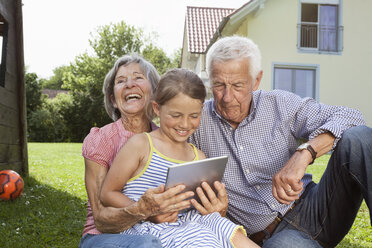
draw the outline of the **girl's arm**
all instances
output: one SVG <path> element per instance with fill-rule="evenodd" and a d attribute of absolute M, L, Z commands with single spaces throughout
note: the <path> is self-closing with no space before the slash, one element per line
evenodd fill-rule
<path fill-rule="evenodd" d="M 132 136 L 118 153 L 104 181 L 100 195 L 100 200 L 104 206 L 116 207 L 125 209 L 134 216 L 133 221 L 138 221 L 147 219 L 151 216 L 169 214 L 160 218 L 159 222 L 168 221 L 174 217 L 172 213 L 190 207 L 190 202 L 188 199 L 193 196 L 193 191 L 181 192 L 185 189 L 185 185 L 178 185 L 165 191 L 164 184 L 154 189 L 148 189 L 137 202 L 134 202 L 126 196 L 122 194 L 121 190 L 130 178 L 134 177 L 142 170 L 143 166 L 147 161 L 150 149 L 147 138 L 144 133 Z"/>
<path fill-rule="evenodd" d="M 107 174 L 107 168 L 89 159 L 85 159 L 85 183 L 89 201 L 91 206 L 94 218 L 95 225 L 98 230 L 103 233 L 118 233 L 127 229 L 131 227 L 138 222 L 146 218 L 146 214 L 142 211 L 140 211 L 139 202 L 128 207 L 122 208 L 104 207 L 99 200 L 99 193 L 101 189 L 104 179 Z"/>
<path fill-rule="evenodd" d="M 117 154 L 108 172 L 103 184 L 100 195 L 100 200 L 104 206 L 117 207 L 126 207 L 131 205 L 135 202 L 130 199 L 121 192 L 123 188 L 129 179 L 136 175 L 141 167 L 146 161 L 148 156 L 149 150 L 148 140 L 145 134 L 138 134 L 130 138 Z"/>

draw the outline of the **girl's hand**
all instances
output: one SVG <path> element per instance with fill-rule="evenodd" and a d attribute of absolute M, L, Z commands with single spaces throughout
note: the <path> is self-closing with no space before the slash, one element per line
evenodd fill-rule
<path fill-rule="evenodd" d="M 195 194 L 191 191 L 180 193 L 185 189 L 185 185 L 178 185 L 169 189 L 165 191 L 164 185 L 160 185 L 160 186 L 156 188 L 148 189 L 141 197 L 138 201 L 139 210 L 147 217 L 159 215 L 169 213 L 177 212 L 183 209 L 189 208 L 191 205 L 189 198 Z"/>
<path fill-rule="evenodd" d="M 147 220 L 148 220 L 152 222 L 157 224 L 165 222 L 176 222 L 178 218 L 178 211 L 174 212 L 172 212 L 164 214 L 154 216 L 150 216 Z"/>
<path fill-rule="evenodd" d="M 202 188 L 198 187 L 196 191 L 202 204 L 201 204 L 194 199 L 191 200 L 192 205 L 198 210 L 200 214 L 205 215 L 215 212 L 219 212 L 222 217 L 226 216 L 226 212 L 228 207 L 228 199 L 225 187 L 226 186 L 218 181 L 214 182 L 214 186 L 217 191 L 217 196 L 208 183 L 204 182 L 202 184 Z M 207 194 L 205 196 L 204 190 Z"/>

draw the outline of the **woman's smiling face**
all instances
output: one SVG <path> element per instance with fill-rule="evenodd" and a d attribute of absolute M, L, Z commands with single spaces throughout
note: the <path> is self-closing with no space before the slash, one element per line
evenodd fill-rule
<path fill-rule="evenodd" d="M 122 116 L 136 115 L 145 113 L 146 108 L 150 101 L 151 88 L 151 84 L 143 73 L 139 64 L 135 63 L 131 63 L 131 64 L 120 67 L 115 77 L 114 84 L 114 97 L 112 97 L 113 104 L 115 108 L 119 110 Z"/>

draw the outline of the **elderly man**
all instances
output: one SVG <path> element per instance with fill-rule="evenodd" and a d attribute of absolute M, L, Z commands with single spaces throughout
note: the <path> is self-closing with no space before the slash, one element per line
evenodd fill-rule
<path fill-rule="evenodd" d="M 361 203 L 364 197 L 371 212 L 372 202 L 372 129 L 366 127 L 362 116 L 359 111 L 344 107 L 321 104 L 310 98 L 303 98 L 286 91 L 274 90 L 269 92 L 258 90 L 263 75 L 259 48 L 249 39 L 235 36 L 220 39 L 210 49 L 207 55 L 207 66 L 214 98 L 205 104 L 200 127 L 190 140 L 209 157 L 228 155 L 229 159 L 223 180 L 229 197 L 229 203 L 227 216 L 233 221 L 244 225 L 251 239 L 265 247 L 334 247 L 342 240 L 352 225 Z M 313 183 L 311 175 L 304 172 L 315 158 L 333 150 L 326 170 L 319 184 Z M 307 141 L 300 145 L 301 140 Z"/>

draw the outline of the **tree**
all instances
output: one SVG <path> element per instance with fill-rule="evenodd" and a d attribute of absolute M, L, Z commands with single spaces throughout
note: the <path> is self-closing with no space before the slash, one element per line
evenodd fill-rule
<path fill-rule="evenodd" d="M 142 52 L 143 56 L 150 62 L 151 62 L 158 71 L 160 75 L 164 74 L 168 69 L 172 67 L 172 63 L 171 59 L 167 57 L 166 53 L 160 48 L 157 47 L 152 44 L 150 44 L 144 48 Z"/>
<path fill-rule="evenodd" d="M 72 100 L 70 96 L 66 94 L 60 94 L 53 99 L 47 99 L 47 95 L 43 94 L 42 91 L 43 86 L 46 80 L 44 79 L 39 79 L 35 73 L 29 73 L 25 72 L 26 94 L 27 120 L 27 131 L 28 141 L 43 142 L 53 142 L 68 141 L 67 131 L 63 116 L 63 110 L 72 106 Z"/>
<path fill-rule="evenodd" d="M 76 57 L 74 62 L 63 72 L 63 88 L 69 90 L 72 98 L 72 105 L 64 109 L 63 115 L 67 130 L 70 135 L 71 141 L 81 142 L 88 133 L 91 127 L 96 126 L 100 127 L 112 121 L 106 113 L 103 104 L 103 98 L 102 87 L 105 76 L 118 58 L 126 54 L 136 53 L 141 54 L 152 63 L 162 73 L 173 66 L 173 61 L 167 57 L 164 51 L 148 41 L 152 39 L 145 37 L 142 30 L 128 25 L 124 21 L 120 23 L 99 27 L 96 35 L 93 35 L 89 42 L 93 49 L 93 55 L 85 53 Z"/>
<path fill-rule="evenodd" d="M 62 89 L 63 81 L 63 74 L 66 72 L 70 70 L 69 66 L 64 66 L 66 65 L 55 68 L 53 71 L 53 76 L 49 79 L 44 80 L 43 84 L 42 82 L 43 89 L 49 89 L 60 90 Z"/>
<path fill-rule="evenodd" d="M 91 127 L 97 126 L 101 127 L 112 121 L 106 113 L 103 104 L 103 98 L 102 87 L 105 76 L 118 58 L 126 54 L 136 53 L 141 54 L 154 65 L 161 74 L 173 67 L 178 67 L 179 61 L 179 55 L 169 58 L 163 50 L 152 43 L 155 40 L 145 36 L 142 30 L 121 22 L 120 23 L 99 27 L 96 34 L 91 36 L 89 43 L 93 49 L 93 54 L 84 53 L 76 57 L 74 61 L 68 66 L 61 66 L 54 69 L 54 75 L 49 79 L 38 79 L 36 73 L 26 73 L 26 80 L 28 135 L 30 141 L 55 142 L 63 141 L 72 142 L 81 142 L 89 132 Z M 69 90 L 69 94 L 59 94 L 55 99 L 46 99 L 46 95 L 42 95 L 42 88 Z"/>
<path fill-rule="evenodd" d="M 172 67 L 176 68 L 180 68 L 181 62 L 181 57 L 182 49 L 180 48 L 176 50 L 171 57 L 172 61 Z"/>
<path fill-rule="evenodd" d="M 42 93 L 42 85 L 39 81 L 36 73 L 29 73 L 25 72 L 25 76 L 26 96 L 26 102 L 27 116 L 31 115 L 30 114 L 38 109 L 40 109 L 42 105 L 46 98 L 46 95 Z"/>
<path fill-rule="evenodd" d="M 181 53 L 181 49 L 179 49 L 169 58 L 164 51 L 164 50 L 150 43 L 150 44 L 145 47 L 142 52 L 143 57 L 145 58 L 154 65 L 160 75 L 164 74 L 168 69 L 173 68 L 179 68 L 180 64 Z"/>
<path fill-rule="evenodd" d="M 144 44 L 146 38 L 144 37 L 142 29 L 137 29 L 133 26 L 128 25 L 123 21 L 117 24 L 113 24 L 99 27 L 97 31 L 98 35 L 91 37 L 94 39 L 88 40 L 95 53 L 97 57 L 101 59 L 104 63 L 110 67 L 117 59 L 125 54 L 127 54 L 135 52 L 139 53 Z"/>

